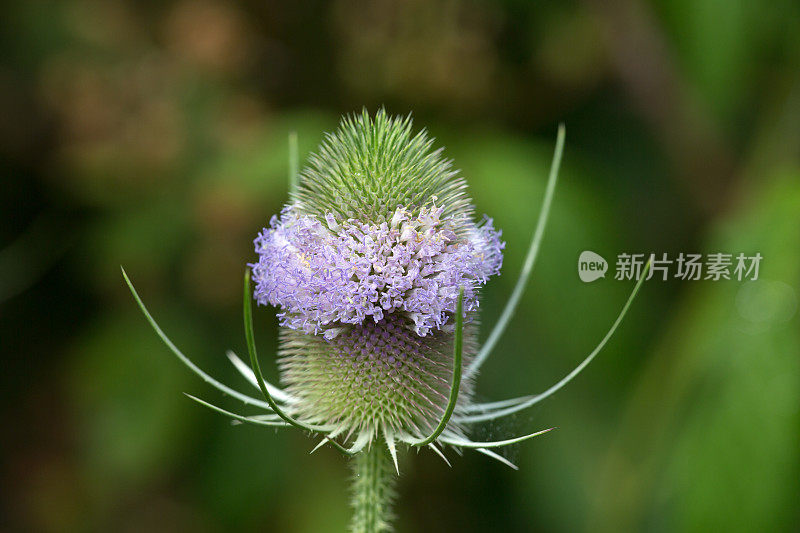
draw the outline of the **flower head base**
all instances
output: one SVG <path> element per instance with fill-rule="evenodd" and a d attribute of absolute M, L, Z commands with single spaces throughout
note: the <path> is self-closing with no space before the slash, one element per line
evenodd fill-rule
<path fill-rule="evenodd" d="M 294 410 L 298 417 L 312 424 L 328 425 L 347 439 L 352 435 L 371 440 L 378 432 L 408 439 L 429 434 L 441 418 L 446 407 L 452 369 L 452 335 L 439 332 L 421 338 L 408 328 L 401 317 L 391 314 L 377 322 L 370 320 L 347 329 L 331 340 L 284 328 L 281 334 L 282 355 L 280 369 L 286 392 L 296 399 Z M 465 352 L 474 353 L 475 347 L 474 327 L 467 327 L 465 333 Z M 471 396 L 472 384 L 470 380 L 461 386 L 460 408 L 464 407 Z"/>

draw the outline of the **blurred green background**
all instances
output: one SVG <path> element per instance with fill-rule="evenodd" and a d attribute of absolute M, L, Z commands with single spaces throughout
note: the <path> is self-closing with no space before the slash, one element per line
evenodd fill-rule
<path fill-rule="evenodd" d="M 478 398 L 492 401 L 544 390 L 574 367 L 604 335 L 633 285 L 610 277 L 588 285 L 578 281 L 576 263 L 581 250 L 594 250 L 612 261 L 621 252 L 761 252 L 760 281 L 652 281 L 646 284 L 626 321 L 596 362 L 565 390 L 516 418 L 479 429 L 474 436 L 489 439 L 558 425 L 559 430 L 508 451 L 519 473 L 472 452 L 452 457 L 452 469 L 429 453 L 402 456 L 397 531 L 796 531 L 800 520 L 800 101 L 800 5 L 796 0 L 424 1 L 334 2 L 19 0 L 4 5 L 0 22 L 0 306 L 1 390 L 0 529 L 10 531 L 344 531 L 349 518 L 347 462 L 329 449 L 308 456 L 314 442 L 295 430 L 281 433 L 237 425 L 188 401 L 182 390 L 236 408 L 180 365 L 150 330 L 123 283 L 118 266 L 123 264 L 158 321 L 200 366 L 243 391 L 249 388 L 223 356 L 227 348 L 242 352 L 241 277 L 245 263 L 254 259 L 252 240 L 287 198 L 287 133 L 297 131 L 303 158 L 344 113 L 384 106 L 427 127 L 468 179 L 479 211 L 493 215 L 508 244 L 503 274 L 484 291 L 484 336 L 511 290 L 533 229 L 559 121 L 567 125 L 567 144 L 561 180 L 540 258 L 520 311 L 479 378 Z M 274 310 L 258 309 L 256 332 L 269 377 L 276 379 Z"/>

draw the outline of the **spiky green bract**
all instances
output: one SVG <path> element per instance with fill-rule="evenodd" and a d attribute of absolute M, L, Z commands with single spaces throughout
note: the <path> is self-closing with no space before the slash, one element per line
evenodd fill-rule
<path fill-rule="evenodd" d="M 355 456 L 352 462 L 354 471 L 353 494 L 353 501 L 354 513 L 350 529 L 354 533 L 375 533 L 392 531 L 391 521 L 393 517 L 391 509 L 395 494 L 394 486 L 396 477 L 388 456 L 382 446 L 376 445 Z"/>
<path fill-rule="evenodd" d="M 389 317 L 377 323 L 370 320 L 342 331 L 335 339 L 328 340 L 321 336 L 308 335 L 289 328 L 281 328 L 280 349 L 280 365 L 282 380 L 287 392 L 295 399 L 291 406 L 294 416 L 308 423 L 332 427 L 331 435 L 349 438 L 354 436 L 356 442 L 368 444 L 381 434 L 389 442 L 396 438 L 423 439 L 433 432 L 447 410 L 453 372 L 453 333 L 439 330 L 425 337 L 418 336 L 399 319 Z M 477 326 L 474 321 L 463 328 L 463 360 L 469 362 L 476 351 L 475 331 Z M 464 380 L 460 387 L 455 412 L 463 413 L 472 396 L 472 380 Z M 455 422 L 451 422 L 447 429 L 457 434 L 464 434 Z"/>
<path fill-rule="evenodd" d="M 466 220 L 471 219 L 473 208 L 466 191 L 466 184 L 453 167 L 451 161 L 444 158 L 441 149 L 433 149 L 433 141 L 424 130 L 412 135 L 412 118 L 391 117 L 383 110 L 379 110 L 373 120 L 365 110 L 361 114 L 343 118 L 337 131 L 326 135 L 317 152 L 308 158 L 307 166 L 301 171 L 298 190 L 290 197 L 300 213 L 322 217 L 332 212 L 340 219 L 355 219 L 365 223 L 379 224 L 390 220 L 397 207 L 402 206 L 411 211 L 436 203 L 444 208 L 442 218 L 452 215 L 464 215 Z"/>

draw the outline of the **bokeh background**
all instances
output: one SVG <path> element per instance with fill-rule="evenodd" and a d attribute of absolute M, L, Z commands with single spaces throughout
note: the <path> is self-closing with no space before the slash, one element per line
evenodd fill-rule
<path fill-rule="evenodd" d="M 287 134 L 296 130 L 304 158 L 344 113 L 383 106 L 428 128 L 468 179 L 479 211 L 493 215 L 508 244 L 504 273 L 485 290 L 483 323 L 491 327 L 517 277 L 535 221 L 559 121 L 567 125 L 567 148 L 550 224 L 533 278 L 517 316 L 479 378 L 478 398 L 496 400 L 544 390 L 575 366 L 604 335 L 633 285 L 609 278 L 585 285 L 576 277 L 577 256 L 588 248 L 612 261 L 621 252 L 761 252 L 760 281 L 647 282 L 623 326 L 595 363 L 558 395 L 515 418 L 477 430 L 486 439 L 558 425 L 559 430 L 506 452 L 521 466 L 517 473 L 481 455 L 466 453 L 449 468 L 429 453 L 402 456 L 397 531 L 796 531 L 800 520 L 800 6 L 795 0 L 454 1 L 450 0 L 293 2 L 251 1 L 16 0 L 2 7 L 0 93 L 0 343 L 1 353 L 0 529 L 10 531 L 231 531 L 332 532 L 344 530 L 349 519 L 347 462 L 329 449 L 307 455 L 315 443 L 297 431 L 279 433 L 237 425 L 188 401 L 182 390 L 236 408 L 187 371 L 154 336 L 124 286 L 119 267 L 123 264 L 161 325 L 200 366 L 243 391 L 248 388 L 223 355 L 228 347 L 242 353 L 241 278 L 245 263 L 253 259 L 252 240 L 287 198 Z M 258 309 L 256 332 L 268 376 L 275 380 L 275 311 Z"/>

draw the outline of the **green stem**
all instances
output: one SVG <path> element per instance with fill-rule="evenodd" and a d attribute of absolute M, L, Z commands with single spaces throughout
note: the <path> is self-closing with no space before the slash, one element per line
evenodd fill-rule
<path fill-rule="evenodd" d="M 392 516 L 391 505 L 395 495 L 394 487 L 396 479 L 395 473 L 386 451 L 380 445 L 373 445 L 367 450 L 356 455 L 353 459 L 354 470 L 353 487 L 353 500 L 354 514 L 351 526 L 352 533 L 370 533 L 387 532 L 392 530 L 391 523 Z"/>

